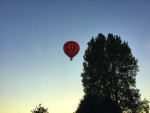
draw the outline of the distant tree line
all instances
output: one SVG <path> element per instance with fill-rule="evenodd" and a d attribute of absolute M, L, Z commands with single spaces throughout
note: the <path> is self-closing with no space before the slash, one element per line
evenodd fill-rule
<path fill-rule="evenodd" d="M 45 108 L 41 106 L 41 104 L 38 105 L 40 106 L 35 106 L 37 107 L 30 112 L 35 113 L 49 113 L 48 110 L 48 108 Z"/>

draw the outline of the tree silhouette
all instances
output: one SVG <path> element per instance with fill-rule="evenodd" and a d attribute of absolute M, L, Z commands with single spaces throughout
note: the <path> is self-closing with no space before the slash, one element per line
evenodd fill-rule
<path fill-rule="evenodd" d="M 112 100 L 104 99 L 97 95 L 84 95 L 83 99 L 82 99 L 76 112 L 77 113 L 121 113 L 121 110 L 119 105 L 118 105 L 114 102 Z"/>
<path fill-rule="evenodd" d="M 49 113 L 48 110 L 48 108 L 45 108 L 41 106 L 41 105 L 40 103 L 38 107 L 37 105 L 35 109 L 30 112 L 34 113 Z"/>
<path fill-rule="evenodd" d="M 83 73 L 81 74 L 85 95 L 83 99 L 81 101 L 78 108 L 77 107 L 76 113 L 109 113 L 120 113 L 124 111 L 135 113 L 140 111 L 144 109 L 144 106 L 148 107 L 148 105 L 146 101 L 142 101 L 140 98 L 140 94 L 138 89 L 136 89 L 136 75 L 138 71 L 138 67 L 137 63 L 138 61 L 132 54 L 130 47 L 129 47 L 127 42 L 122 42 L 120 37 L 116 35 L 116 36 L 112 34 L 108 34 L 108 37 L 106 37 L 102 34 L 97 34 L 99 35 L 95 38 L 91 37 L 93 38 L 88 42 L 88 46 L 85 52 L 83 66 Z"/>

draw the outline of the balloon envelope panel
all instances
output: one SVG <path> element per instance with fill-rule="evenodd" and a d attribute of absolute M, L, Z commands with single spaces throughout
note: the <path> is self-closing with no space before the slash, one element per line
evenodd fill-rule
<path fill-rule="evenodd" d="M 74 41 L 69 41 L 65 43 L 63 48 L 65 53 L 69 58 L 70 56 L 70 60 L 72 60 L 73 57 L 78 53 L 80 48 L 78 43 Z"/>

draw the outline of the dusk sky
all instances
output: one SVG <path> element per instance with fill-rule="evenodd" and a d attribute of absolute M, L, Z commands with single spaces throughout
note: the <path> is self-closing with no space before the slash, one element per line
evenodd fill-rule
<path fill-rule="evenodd" d="M 96 37 L 98 33 L 102 33 L 106 36 L 110 33 L 121 36 L 122 41 L 128 42 L 134 56 L 138 59 L 139 71 L 136 78 L 137 87 L 140 91 L 142 98 L 146 98 L 150 101 L 150 0 L 0 0 L 0 113 L 30 113 L 40 102 L 44 107 L 48 108 L 50 113 L 72 113 L 76 110 L 78 105 L 84 94 L 81 79 L 81 74 L 83 70 L 83 65 L 82 67 L 84 51 L 87 47 L 87 42 L 89 42 L 92 37 Z M 65 42 L 70 40 L 77 41 L 80 45 L 80 51 L 72 61 L 63 53 L 63 46 Z"/>

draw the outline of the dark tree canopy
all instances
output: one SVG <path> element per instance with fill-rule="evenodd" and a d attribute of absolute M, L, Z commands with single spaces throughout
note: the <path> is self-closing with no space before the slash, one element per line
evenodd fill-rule
<path fill-rule="evenodd" d="M 35 109 L 30 112 L 34 113 L 49 113 L 47 108 L 42 107 L 40 103 L 38 107 L 37 105 Z"/>
<path fill-rule="evenodd" d="M 123 41 L 122 41 L 120 37 L 116 35 L 110 34 L 106 37 L 102 34 L 97 34 L 99 35 L 95 38 L 91 37 L 93 38 L 88 42 L 88 46 L 85 52 L 83 66 L 83 73 L 81 74 L 85 95 L 83 99 L 82 99 L 76 112 L 77 113 L 83 113 L 85 112 L 81 112 L 84 108 L 85 106 L 94 106 L 94 108 L 92 107 L 86 107 L 87 108 L 85 109 L 90 109 L 98 111 L 93 113 L 96 113 L 120 113 L 124 111 L 130 111 L 133 113 L 139 112 L 139 111 L 143 110 L 143 105 L 141 100 L 140 97 L 141 96 L 138 89 L 136 89 L 136 75 L 138 71 L 138 67 L 137 63 L 138 61 L 132 54 L 132 52 L 127 42 Z M 115 107 L 117 111 L 109 110 L 111 109 L 110 105 Z M 97 110 L 95 109 L 100 109 L 102 108 L 107 110 L 104 112 L 101 112 L 104 110 Z M 92 113 L 90 110 L 86 110 L 86 112 L 84 113 Z M 93 101 L 92 100 L 96 102 L 91 103 L 91 105 L 89 101 Z M 147 105 L 147 100 L 143 102 Z M 94 99 L 97 98 L 96 100 Z"/>
<path fill-rule="evenodd" d="M 119 105 L 113 101 L 108 99 L 101 98 L 100 96 L 96 95 L 85 95 L 81 101 L 77 110 L 76 113 L 121 113 L 121 110 Z"/>

